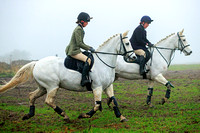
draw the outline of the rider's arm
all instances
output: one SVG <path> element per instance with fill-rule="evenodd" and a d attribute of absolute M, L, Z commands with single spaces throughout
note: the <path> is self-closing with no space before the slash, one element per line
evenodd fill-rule
<path fill-rule="evenodd" d="M 83 41 L 83 35 L 82 31 L 83 33 L 82 29 L 77 29 L 77 31 L 75 33 L 75 39 L 78 46 L 83 49 L 88 50 L 90 49 L 90 46 L 86 45 Z"/>

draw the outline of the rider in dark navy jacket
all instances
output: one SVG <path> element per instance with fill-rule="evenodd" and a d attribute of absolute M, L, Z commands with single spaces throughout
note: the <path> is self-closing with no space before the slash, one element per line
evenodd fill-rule
<path fill-rule="evenodd" d="M 145 52 L 147 49 L 146 47 L 147 43 L 151 43 L 147 40 L 146 35 L 146 31 L 142 25 L 139 25 L 135 30 L 130 40 L 132 46 L 134 50 L 141 49 L 143 49 Z"/>
<path fill-rule="evenodd" d="M 153 45 L 146 37 L 146 30 L 145 30 L 153 20 L 148 16 L 143 16 L 141 19 L 140 24 L 134 31 L 132 37 L 131 36 L 130 40 L 132 47 L 133 48 L 135 53 L 139 59 L 140 63 L 140 73 L 142 76 L 145 72 L 144 67 L 146 63 L 149 59 L 150 57 L 150 53 L 147 48 L 146 46 L 148 46 L 152 47 Z"/>

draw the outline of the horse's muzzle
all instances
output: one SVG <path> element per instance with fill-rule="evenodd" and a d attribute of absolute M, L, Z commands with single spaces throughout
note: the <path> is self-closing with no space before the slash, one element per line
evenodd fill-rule
<path fill-rule="evenodd" d="M 188 52 L 187 51 L 187 55 L 188 55 L 192 54 L 192 51 Z"/>

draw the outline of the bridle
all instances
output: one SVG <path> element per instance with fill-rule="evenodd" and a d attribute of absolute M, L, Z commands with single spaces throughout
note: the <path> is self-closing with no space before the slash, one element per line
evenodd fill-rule
<path fill-rule="evenodd" d="M 98 54 L 102 54 L 115 55 L 120 55 L 124 56 L 128 53 L 132 52 L 134 51 L 127 51 L 125 47 L 125 45 L 131 45 L 129 43 L 125 43 L 124 45 L 123 39 L 129 38 L 127 37 L 122 37 L 122 34 L 120 34 L 120 42 L 121 40 L 120 46 L 120 50 L 119 50 L 120 52 L 123 48 L 124 52 L 123 54 L 118 53 L 114 53 L 102 52 L 98 52 L 96 51 L 92 53 L 95 53 L 99 60 L 105 64 L 107 66 L 113 69 L 117 66 L 112 66 L 108 64 L 101 59 Z"/>
<path fill-rule="evenodd" d="M 154 48 L 153 46 L 153 49 L 151 53 L 151 55 L 153 55 L 154 49 L 155 48 L 162 57 L 166 62 L 168 66 L 169 67 L 175 55 L 174 52 L 175 54 L 175 50 L 180 50 L 182 53 L 183 51 L 189 54 L 185 49 L 187 47 L 191 45 L 187 44 L 189 45 L 184 45 L 184 44 L 181 39 L 181 37 L 184 37 L 184 35 L 181 35 L 180 37 L 179 33 L 180 32 L 177 33 L 178 39 L 178 48 L 176 48 L 172 49 L 172 48 L 158 47 L 155 46 Z M 167 60 L 164 56 L 160 51 L 159 49 L 171 50 L 170 59 L 168 62 Z M 152 64 L 152 57 L 154 56 L 151 56 L 151 66 Z"/>
<path fill-rule="evenodd" d="M 178 44 L 178 48 L 182 53 L 183 51 L 189 54 L 185 49 L 187 47 L 191 45 L 187 44 L 189 45 L 184 45 L 184 44 L 181 39 L 181 37 L 184 37 L 184 35 L 182 35 L 180 36 L 178 31 L 177 35 L 179 39 Z"/>

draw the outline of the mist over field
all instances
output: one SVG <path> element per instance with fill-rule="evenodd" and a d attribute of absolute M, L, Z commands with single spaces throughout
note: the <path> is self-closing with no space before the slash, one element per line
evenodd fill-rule
<path fill-rule="evenodd" d="M 128 36 L 130 38 L 134 30 L 139 24 L 140 20 L 143 15 L 149 15 L 154 20 L 147 29 L 147 38 L 154 44 L 172 33 L 176 33 L 180 31 L 184 28 L 185 29 L 184 34 L 193 51 L 193 53 L 189 56 L 184 56 L 184 54 L 180 54 L 180 51 L 176 51 L 176 54 L 172 64 L 187 64 L 200 63 L 199 56 L 200 58 L 199 32 L 199 28 L 195 25 L 200 23 L 200 14 L 199 16 L 200 9 L 198 5 L 200 5 L 200 1 L 194 0 L 169 0 L 165 1 L 155 0 L 150 1 L 148 0 L 141 1 L 137 0 L 126 0 L 122 1 L 110 0 L 109 1 L 103 0 L 99 1 L 95 0 L 88 0 L 82 1 L 78 0 L 74 1 L 58 0 L 16 0 L 18 1 L 10 0 L 0 0 L 0 19 L 1 17 L 0 26 L 0 61 L 10 62 L 12 60 L 25 59 L 38 60 L 48 56 L 53 56 L 58 55 L 59 57 L 66 58 L 65 49 L 69 42 L 73 31 L 76 26 L 75 22 L 79 13 L 83 11 L 89 13 L 93 18 L 85 29 L 85 33 L 84 42 L 89 45 L 95 48 L 95 49 L 110 37 L 117 33 L 122 33 L 130 29 Z M 13 51 L 18 51 L 17 53 Z"/>

